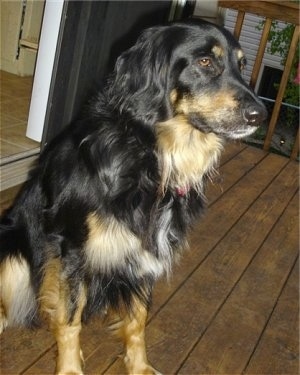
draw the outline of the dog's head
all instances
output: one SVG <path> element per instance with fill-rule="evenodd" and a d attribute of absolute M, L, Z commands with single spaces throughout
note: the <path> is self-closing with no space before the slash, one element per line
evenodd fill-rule
<path fill-rule="evenodd" d="M 206 22 L 197 22 L 193 21 L 148 29 L 142 34 L 135 45 L 119 57 L 116 66 L 114 79 L 111 83 L 112 101 L 122 111 L 151 125 L 179 116 L 194 127 L 205 133 L 212 133 L 229 138 L 241 138 L 254 132 L 267 115 L 263 104 L 245 82 L 242 77 L 242 71 L 246 63 L 244 54 L 239 44 L 227 30 Z"/>

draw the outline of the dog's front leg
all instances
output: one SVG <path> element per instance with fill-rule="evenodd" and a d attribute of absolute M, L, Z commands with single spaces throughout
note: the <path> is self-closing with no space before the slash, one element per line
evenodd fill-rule
<path fill-rule="evenodd" d="M 57 342 L 58 354 L 56 366 L 56 374 L 61 375 L 75 375 L 82 374 L 81 363 L 82 362 L 81 355 L 79 338 L 79 334 L 81 329 L 80 325 L 75 326 L 72 324 L 58 327 L 54 330 L 54 334 Z"/>
<path fill-rule="evenodd" d="M 76 302 L 72 302 L 70 297 L 71 293 L 69 284 L 62 275 L 60 261 L 56 259 L 51 261 L 46 266 L 42 286 L 40 292 L 41 308 L 49 323 L 49 326 L 56 340 L 57 344 L 58 353 L 56 365 L 56 373 L 60 375 L 77 375 L 82 374 L 82 357 L 79 336 L 81 329 L 81 317 L 83 309 L 86 303 L 86 295 L 84 285 L 78 284 L 76 288 Z"/>
<path fill-rule="evenodd" d="M 130 375 L 159 375 L 159 372 L 149 365 L 147 358 L 145 342 L 145 328 L 148 312 L 146 307 L 139 301 L 135 300 L 131 313 L 126 313 L 122 320 L 122 324 L 120 328 L 120 333 L 124 341 L 125 347 L 125 363 L 127 370 Z"/>

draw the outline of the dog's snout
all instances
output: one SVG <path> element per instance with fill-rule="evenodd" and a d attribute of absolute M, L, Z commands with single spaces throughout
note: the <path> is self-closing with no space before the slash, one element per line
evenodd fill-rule
<path fill-rule="evenodd" d="M 254 126 L 258 125 L 263 121 L 265 120 L 267 116 L 267 112 L 264 106 L 262 105 L 250 105 L 243 110 L 243 115 L 245 119 L 249 125 L 254 125 Z"/>

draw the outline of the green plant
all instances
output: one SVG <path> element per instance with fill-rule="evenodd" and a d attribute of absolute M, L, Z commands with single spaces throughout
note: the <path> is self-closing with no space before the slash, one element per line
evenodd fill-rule
<path fill-rule="evenodd" d="M 278 25 L 278 21 L 273 21 L 271 27 L 270 33 L 268 38 L 270 43 L 268 48 L 268 52 L 272 54 L 278 54 L 281 58 L 281 63 L 284 67 L 288 55 L 290 44 L 294 31 L 295 25 L 287 23 L 283 29 L 280 29 Z M 295 55 L 293 61 L 289 79 L 284 95 L 284 101 L 287 103 L 298 106 L 299 104 L 299 86 L 293 82 L 295 77 L 297 73 L 297 69 L 299 61 L 299 44 L 298 44 Z"/>
<path fill-rule="evenodd" d="M 270 43 L 267 49 L 268 52 L 273 55 L 278 54 L 281 58 L 281 64 L 284 66 L 286 62 L 292 37 L 295 29 L 295 25 L 288 23 L 282 28 L 279 27 L 279 23 L 275 20 L 276 21 L 272 21 L 271 27 L 268 39 Z M 283 98 L 283 102 L 299 107 L 299 85 L 294 82 L 297 72 L 299 61 L 299 43 L 298 43 L 292 65 L 288 82 L 285 91 Z M 298 117 L 298 115 L 294 109 L 288 107 L 286 115 L 288 115 L 286 119 L 287 125 L 293 125 Z M 264 25 L 264 20 L 256 27 L 261 31 Z M 275 87 L 278 91 L 279 84 L 274 84 Z"/>

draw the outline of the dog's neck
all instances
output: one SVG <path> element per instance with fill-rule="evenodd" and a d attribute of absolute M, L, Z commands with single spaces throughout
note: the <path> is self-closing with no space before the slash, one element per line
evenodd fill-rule
<path fill-rule="evenodd" d="M 204 133 L 198 130 L 190 124 L 184 116 L 177 116 L 164 122 L 156 124 L 157 148 L 157 154 L 159 166 L 161 174 L 161 189 L 164 193 L 168 187 L 172 188 L 181 195 L 187 194 L 190 189 L 194 189 L 201 194 L 203 191 L 203 178 L 205 174 L 209 176 L 216 172 L 214 168 L 218 161 L 223 145 L 222 139 L 213 133 Z"/>

